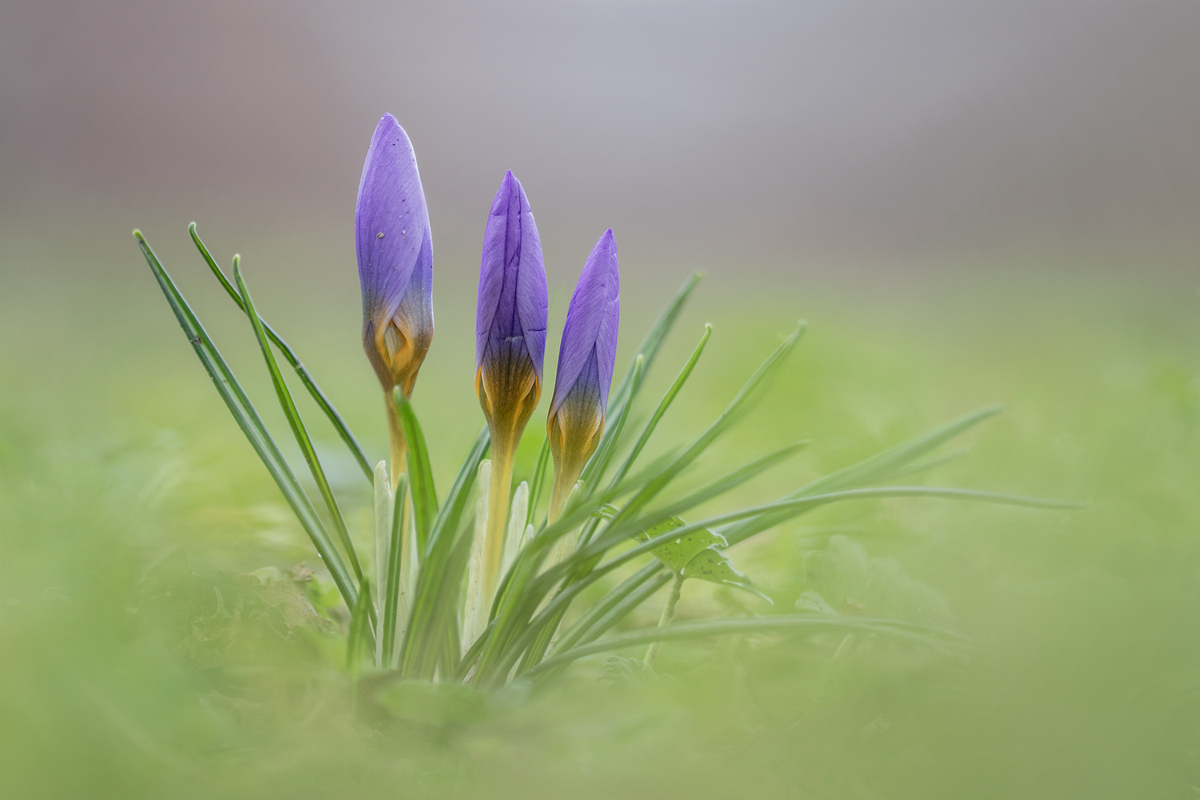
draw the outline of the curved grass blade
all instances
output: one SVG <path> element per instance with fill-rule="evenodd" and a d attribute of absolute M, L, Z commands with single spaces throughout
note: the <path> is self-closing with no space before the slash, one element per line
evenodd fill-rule
<path fill-rule="evenodd" d="M 665 573 L 662 565 L 655 561 L 644 566 L 593 604 L 565 631 L 555 647 L 555 652 L 564 652 L 586 637 L 591 629 L 595 626 L 615 607 L 653 578 L 660 575 L 666 582 L 671 577 Z"/>
<path fill-rule="evenodd" d="M 608 571 L 671 540 L 699 530 L 716 528 L 725 524 L 777 512 L 790 518 L 820 506 L 845 500 L 909 497 L 931 497 L 945 499 L 973 501 L 1042 509 L 1083 509 L 1087 504 L 1064 501 L 1057 501 L 1010 494 L 962 489 L 931 487 L 871 487 L 833 492 L 746 508 L 685 525 L 648 539 L 597 568 L 596 572 Z M 657 523 L 659 514 L 652 518 Z"/>
<path fill-rule="evenodd" d="M 405 398 L 399 386 L 393 389 L 393 401 L 402 426 L 407 444 L 407 461 L 417 538 L 418 549 L 421 553 L 426 549 L 438 509 L 435 487 L 425 439 L 410 402 Z"/>
<path fill-rule="evenodd" d="M 532 570 L 520 559 L 511 574 L 524 575 L 525 581 L 512 586 L 502 586 L 493 609 L 493 617 L 505 617 L 504 623 L 494 634 L 483 654 L 479 672 L 484 682 L 494 682 L 501 673 L 506 674 L 520 654 L 535 642 L 545 645 L 574 594 L 572 584 L 569 580 L 557 597 L 537 616 L 541 624 L 519 633 L 514 628 L 522 624 L 519 620 L 532 620 L 528 615 L 569 570 L 576 569 L 585 574 L 591 571 L 591 562 L 602 549 L 593 544 L 580 549 L 574 556 L 533 579 L 537 566 Z M 757 390 L 782 362 L 803 333 L 805 323 L 800 323 L 792 334 L 786 338 L 752 375 L 718 418 L 704 433 L 644 486 L 617 514 L 609 527 L 633 517 L 728 427 L 745 409 Z M 560 520 L 535 537 L 530 556 L 540 565 L 546 543 L 572 529 Z M 636 531 L 628 530 L 622 538 Z"/>
<path fill-rule="evenodd" d="M 572 644 L 564 643 L 561 638 L 555 649 L 555 653 L 564 653 L 574 644 L 586 644 L 596 639 L 623 619 L 665 585 L 672 581 L 672 576 L 663 570 L 660 564 L 651 564 L 655 569 L 650 578 L 634 586 L 613 602 L 607 604 L 602 613 L 592 619 L 589 625 L 579 631 Z M 517 674 L 523 674 L 545 659 L 546 647 L 541 647 L 541 636 L 522 658 Z M 552 625 L 551 630 L 557 629 L 558 620 Z M 640 576 L 640 570 L 634 577 Z"/>
<path fill-rule="evenodd" d="M 350 451 L 369 480 L 373 480 L 373 472 L 364 452 L 342 417 L 314 380 L 311 375 L 292 349 L 273 328 L 259 317 L 267 335 L 297 374 L 310 395 L 326 416 Z M 189 226 L 189 233 L 196 247 L 212 272 L 227 293 L 244 312 L 245 307 L 240 296 L 235 288 L 229 281 L 198 235 L 194 221 Z"/>
<path fill-rule="evenodd" d="M 235 256 L 233 262 L 233 275 L 240 296 L 261 350 L 281 407 L 325 504 L 342 547 L 360 584 L 365 580 L 361 565 L 336 498 L 333 493 L 305 426 L 276 361 L 261 320 L 257 313 L 247 286 L 240 272 L 239 256 Z"/>
<path fill-rule="evenodd" d="M 545 478 L 550 460 L 550 440 L 548 435 L 543 441 L 531 480 L 529 491 L 529 502 L 525 522 L 526 526 L 533 524 L 537 506 L 546 482 Z"/>
<path fill-rule="evenodd" d="M 346 665 L 352 681 L 357 681 L 360 673 L 362 656 L 368 642 L 368 634 L 371 628 L 370 617 L 370 597 L 369 584 L 365 579 L 360 588 L 360 592 L 356 603 L 352 610 L 351 622 L 347 640 Z"/>
<path fill-rule="evenodd" d="M 670 504 L 655 514 L 664 518 L 680 515 L 698 505 L 721 495 L 752 479 L 768 469 L 797 454 L 808 446 L 808 440 L 802 440 L 785 446 L 758 458 L 713 481 L 680 500 Z M 627 537 L 605 531 L 595 542 L 591 543 L 590 552 L 597 553 Z"/>
<path fill-rule="evenodd" d="M 632 405 L 632 401 L 640 389 L 645 372 L 644 370 L 645 362 L 642 355 L 635 356 L 633 378 L 631 382 L 630 402 L 622 403 L 614 425 L 606 433 L 612 434 L 606 438 L 603 434 L 596 452 L 589 460 L 580 478 L 587 488 L 598 484 L 598 478 L 607 468 L 615 452 L 616 447 L 620 440 Z"/>
<path fill-rule="evenodd" d="M 610 488 L 616 486 L 626 475 L 644 448 L 653 432 L 669 407 L 690 376 L 708 342 L 712 332 L 712 326 L 706 323 L 704 334 L 681 371 L 660 401 L 650 420 L 645 426 L 634 446 L 610 482 Z"/>
<path fill-rule="evenodd" d="M 687 498 L 672 505 L 660 514 L 670 518 L 696 505 L 707 501 L 743 483 L 798 452 L 806 446 L 808 442 L 798 442 L 781 448 L 739 468 L 695 492 Z M 590 573 L 602 556 L 605 549 L 626 536 L 614 538 L 606 530 L 595 543 L 583 540 L 577 553 L 568 560 L 575 566 L 572 573 L 570 563 L 559 570 L 567 571 L 566 586 Z M 529 647 L 522 659 L 521 669 L 529 667 L 541 660 L 566 610 L 563 605 L 557 618 L 545 620 L 537 637 Z"/>
<path fill-rule="evenodd" d="M 404 507 L 403 497 L 407 489 L 407 475 L 402 475 L 396 488 L 391 522 L 384 592 L 381 598 L 381 614 L 383 622 L 382 649 L 382 666 L 391 668 L 396 656 L 396 641 L 399 622 L 399 616 L 402 569 L 406 566 L 402 562 L 403 511 Z"/>
<path fill-rule="evenodd" d="M 928 645 L 943 646 L 961 645 L 966 640 L 952 632 L 897 620 L 864 618 L 853 619 L 821 617 L 810 615 L 777 615 L 765 617 L 728 619 L 681 623 L 663 627 L 647 628 L 616 635 L 574 648 L 546 660 L 526 673 L 531 678 L 589 655 L 662 641 L 689 639 L 732 634 L 803 632 L 819 633 L 832 632 L 884 634 Z"/>
<path fill-rule="evenodd" d="M 700 274 L 692 274 L 683 284 L 652 326 L 636 351 L 620 384 L 610 395 L 609 405 L 606 415 L 607 419 L 614 419 L 619 422 L 603 431 L 596 453 L 586 467 L 582 478 L 589 487 L 599 485 L 595 477 L 601 474 L 615 451 L 624 428 L 624 422 L 641 387 L 643 378 L 648 372 L 663 342 L 677 320 L 688 298 L 700 281 Z"/>
<path fill-rule="evenodd" d="M 495 624 L 494 620 L 467 650 L 463 655 L 452 674 L 453 680 L 462 682 L 466 680 L 482 652 L 486 640 Z"/>
<path fill-rule="evenodd" d="M 917 438 L 881 452 L 864 460 L 818 479 L 788 495 L 785 499 L 794 499 L 835 490 L 874 483 L 894 475 L 897 471 L 983 421 L 1001 412 L 1002 406 L 992 405 L 970 413 Z M 743 522 L 721 532 L 732 545 L 744 540 L 757 533 L 775 526 L 784 520 L 768 516 Z"/>
<path fill-rule="evenodd" d="M 849 490 L 778 502 L 739 510 L 669 530 L 644 542 L 593 568 L 573 583 L 567 585 L 528 623 L 526 632 L 511 645 L 508 658 L 514 663 L 517 655 L 536 639 L 542 629 L 563 612 L 581 591 L 607 573 L 673 539 L 704 529 L 711 529 L 723 524 L 767 514 L 784 514 L 790 518 L 822 505 L 843 500 L 894 497 L 940 497 L 946 499 L 969 500 L 1037 508 L 1068 509 L 1082 508 L 1082 504 L 971 490 L 918 487 L 884 487 Z M 661 512 L 624 523 L 605 531 L 605 537 L 610 533 L 626 537 L 657 524 L 667 517 Z M 554 568 L 538 577 L 539 583 L 552 585 L 557 579 Z M 593 547 L 601 554 L 606 548 L 597 543 Z M 595 553 L 586 553 L 579 556 L 595 558 Z"/>
<path fill-rule="evenodd" d="M 644 363 L 643 371 L 648 372 L 664 340 L 676 321 L 690 295 L 701 280 L 701 276 L 697 273 L 688 277 L 664 310 L 656 320 L 639 346 L 618 388 L 611 395 L 608 413 L 612 415 L 622 403 L 628 403 L 631 399 L 637 357 L 642 355 Z"/>
<path fill-rule="evenodd" d="M 246 394 L 195 314 L 140 232 L 135 230 L 135 238 L 176 318 L 213 383 L 240 428 L 283 494 L 328 569 L 347 607 L 352 610 L 358 602 L 358 592 L 355 582 L 301 486 Z"/>
<path fill-rule="evenodd" d="M 459 614 L 460 599 L 458 592 L 466 565 L 471 538 L 466 532 L 473 530 L 473 515 L 464 518 L 464 512 L 469 506 L 471 491 L 480 463 L 487 455 L 490 444 L 488 429 L 484 426 L 464 461 L 434 523 L 428 545 L 421 559 L 406 636 L 401 645 L 401 672 L 412 677 L 431 676 L 444 640 L 439 637 Z"/>
<path fill-rule="evenodd" d="M 417 602 L 421 603 L 420 607 L 415 605 L 401 656 L 401 669 L 406 676 L 426 680 L 433 679 L 440 663 L 450 673 L 446 662 L 452 658 L 457 663 L 458 639 L 457 619 L 462 610 L 463 586 L 472 538 L 468 532 L 474 529 L 473 517 L 462 519 L 458 530 L 453 537 L 447 537 L 451 544 L 444 559 L 434 564 L 422 564 L 417 581 Z M 416 615 L 420 610 L 424 614 L 419 620 Z M 449 641 L 451 635 L 456 639 L 453 643 Z"/>
<path fill-rule="evenodd" d="M 697 457 L 744 412 L 757 390 L 783 361 L 794 347 L 805 329 L 804 323 L 800 323 L 794 332 L 777 347 L 750 377 L 726 408 L 707 430 L 670 463 L 661 473 L 645 485 L 620 511 L 615 521 L 626 518 L 638 513 L 672 480 Z"/>
<path fill-rule="evenodd" d="M 495 624 L 485 636 L 480 637 L 486 639 L 474 680 L 481 683 L 493 683 L 505 675 L 537 631 L 530 632 L 525 626 L 533 616 L 542 599 L 558 580 L 561 571 L 555 572 L 556 576 L 551 582 L 538 574 L 544 559 L 556 540 L 578 526 L 603 505 L 605 497 L 588 499 L 567 509 L 563 516 L 554 523 L 544 528 L 522 549 L 513 565 L 501 580 L 488 618 Z M 510 647 L 515 640 L 520 642 L 518 649 L 514 651 Z"/>
<path fill-rule="evenodd" d="M 484 425 L 473 444 L 456 477 L 444 502 L 440 507 L 432 529 L 427 551 L 431 554 L 438 544 L 443 531 L 448 528 L 452 531 L 457 529 L 463 510 L 467 507 L 470 499 L 470 490 L 481 461 L 486 458 L 490 448 L 489 428 Z"/>
<path fill-rule="evenodd" d="M 907 476 L 929 471 L 944 465 L 958 460 L 970 453 L 970 447 L 960 447 L 940 455 L 924 458 L 910 463 L 893 471 L 889 476 L 893 478 Z"/>

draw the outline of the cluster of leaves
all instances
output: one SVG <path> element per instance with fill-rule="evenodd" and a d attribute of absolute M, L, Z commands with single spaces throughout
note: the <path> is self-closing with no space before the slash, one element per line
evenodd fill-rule
<path fill-rule="evenodd" d="M 856 632 L 945 645 L 955 638 L 948 632 L 896 620 L 832 616 L 799 606 L 800 612 L 671 624 L 668 613 L 657 627 L 604 635 L 666 584 L 675 581 L 670 609 L 684 580 L 699 579 L 758 593 L 749 580 L 732 565 L 725 550 L 793 518 L 830 503 L 867 498 L 926 496 L 1045 507 L 1063 505 L 1024 497 L 958 489 L 876 485 L 945 460 L 931 454 L 942 445 L 1000 410 L 992 406 L 965 416 L 916 439 L 807 484 L 775 502 L 745 508 L 690 523 L 682 517 L 698 505 L 742 485 L 801 450 L 805 442 L 791 443 L 728 472 L 681 498 L 662 500 L 673 481 L 740 417 L 801 338 L 803 323 L 769 355 L 706 431 L 663 461 L 641 468 L 637 463 L 654 431 L 696 366 L 712 331 L 709 327 L 637 435 L 625 425 L 661 346 L 699 279 L 687 280 L 643 340 L 612 397 L 602 439 L 565 511 L 552 525 L 534 516 L 547 481 L 549 449 L 544 443 L 529 489 L 527 521 L 534 528 L 502 578 L 483 633 L 463 651 L 459 630 L 474 523 L 472 498 L 476 476 L 489 448 L 487 427 L 480 432 L 446 495 L 438 500 L 424 435 L 412 407 L 398 391 L 394 399 L 408 444 L 406 475 L 396 493 L 389 534 L 388 563 L 381 573 L 379 592 L 372 593 L 343 516 L 274 354 L 278 350 L 334 427 L 370 482 L 374 472 L 349 428 L 286 342 L 258 315 L 235 256 L 231 283 L 192 227 L 190 236 L 213 274 L 249 319 L 283 410 L 321 496 L 328 519 L 323 519 L 200 321 L 139 231 L 134 234 L 167 300 L 214 385 L 305 529 L 351 614 L 348 636 L 348 666 L 357 672 L 361 652 L 375 652 L 377 663 L 410 679 L 469 684 L 490 691 L 516 679 L 545 680 L 584 656 L 667 640 L 730 634 Z M 643 564 L 563 627 L 568 608 L 589 587 L 618 570 Z M 399 604 L 404 534 L 410 507 L 418 567 L 407 604 Z M 557 541 L 576 536 L 575 550 L 557 564 L 548 559 Z M 396 619 L 406 605 L 408 618 Z"/>

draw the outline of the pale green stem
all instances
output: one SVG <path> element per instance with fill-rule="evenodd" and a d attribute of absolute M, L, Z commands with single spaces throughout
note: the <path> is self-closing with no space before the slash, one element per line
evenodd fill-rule
<path fill-rule="evenodd" d="M 565 471 L 556 470 L 553 483 L 548 514 L 548 523 L 553 523 L 558 519 L 582 471 L 581 469 L 568 476 Z"/>
<path fill-rule="evenodd" d="M 685 578 L 682 571 L 675 573 L 669 596 L 663 610 L 658 626 L 662 628 L 668 626 L 672 620 Z M 650 644 L 644 660 L 644 668 L 648 671 L 652 669 L 661 645 L 661 641 L 656 641 Z"/>
<path fill-rule="evenodd" d="M 399 484 L 400 477 L 406 472 L 406 456 L 407 446 L 402 427 L 393 401 L 391 392 L 386 392 L 385 397 L 390 445 L 391 467 L 391 486 L 393 493 Z"/>
<path fill-rule="evenodd" d="M 513 464 L 515 450 L 514 443 L 505 440 L 501 437 L 493 437 L 491 478 L 488 499 L 488 515 L 486 524 L 483 559 L 482 597 L 485 607 L 491 607 L 499 580 L 504 540 L 507 527 Z"/>

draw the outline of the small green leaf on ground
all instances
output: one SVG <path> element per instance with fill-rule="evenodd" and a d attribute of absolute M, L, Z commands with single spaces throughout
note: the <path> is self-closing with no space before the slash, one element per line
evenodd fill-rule
<path fill-rule="evenodd" d="M 770 598 L 756 589 L 748 577 L 736 569 L 725 554 L 714 547 L 708 547 L 698 552 L 689 561 L 683 572 L 684 578 L 695 578 L 727 586 L 739 588 L 754 594 L 770 602 Z"/>
<path fill-rule="evenodd" d="M 808 612 L 836 616 L 837 612 L 831 607 L 827 603 L 818 593 L 810 590 L 803 592 L 795 602 L 794 606 L 796 611 L 803 612 Z"/>
<path fill-rule="evenodd" d="M 723 537 L 707 529 L 701 529 L 667 542 L 653 549 L 652 553 L 675 573 L 683 572 L 695 556 L 708 547 L 724 547 L 727 543 Z M 638 537 L 641 541 L 645 541 L 684 526 L 686 522 L 677 515 L 645 530 Z"/>

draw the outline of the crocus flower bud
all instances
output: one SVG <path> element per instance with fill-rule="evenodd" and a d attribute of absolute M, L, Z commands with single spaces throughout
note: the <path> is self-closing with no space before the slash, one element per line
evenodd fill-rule
<path fill-rule="evenodd" d="M 603 430 L 605 411 L 614 369 L 619 318 L 619 274 L 616 244 L 610 228 L 600 238 L 586 261 L 569 306 L 560 348 L 556 381 L 547 421 L 548 434 L 555 467 L 555 475 L 550 508 L 550 519 L 557 518 L 571 490 L 598 444 Z"/>
<path fill-rule="evenodd" d="M 548 295 L 540 240 L 528 200 L 520 184 L 510 171 L 506 174 L 492 204 L 484 237 L 477 310 L 477 351 L 476 392 L 490 429 L 492 469 L 484 558 L 483 592 L 489 603 L 498 578 L 511 484 L 512 462 L 517 443 L 539 399 L 541 391 L 548 307 Z"/>
<path fill-rule="evenodd" d="M 433 336 L 432 279 L 432 244 L 427 209 L 413 149 L 408 136 L 392 115 L 386 113 L 378 124 L 369 147 L 360 183 L 355 221 L 356 248 L 363 305 L 363 347 L 384 391 L 388 411 L 393 483 L 404 470 L 405 443 L 392 401 L 392 388 L 398 386 L 409 397 Z"/>

